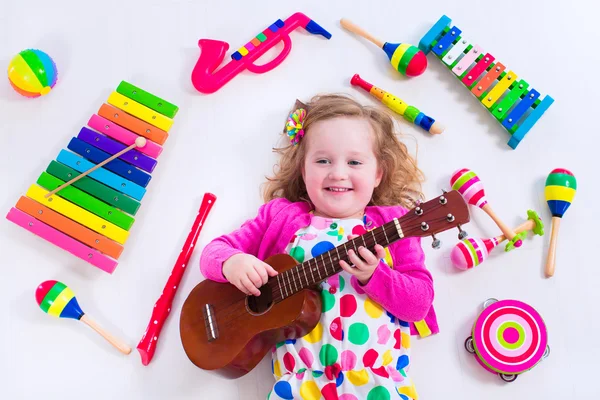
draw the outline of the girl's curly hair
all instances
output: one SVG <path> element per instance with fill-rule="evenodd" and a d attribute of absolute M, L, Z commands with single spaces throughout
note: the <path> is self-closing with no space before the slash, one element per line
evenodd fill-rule
<path fill-rule="evenodd" d="M 315 96 L 306 104 L 296 102 L 294 110 L 301 106 L 307 110 L 304 126 L 305 135 L 310 135 L 310 126 L 317 122 L 338 117 L 348 117 L 363 118 L 368 120 L 375 134 L 374 151 L 383 174 L 381 183 L 374 191 L 370 205 L 382 206 L 393 205 L 401 205 L 410 209 L 416 204 L 417 200 L 423 200 L 421 185 L 424 179 L 423 174 L 417 166 L 416 160 L 410 155 L 405 144 L 400 141 L 395 130 L 393 118 L 387 111 L 379 108 L 362 105 L 346 95 L 329 94 Z M 306 140 L 301 140 L 296 146 L 292 145 L 285 134 L 287 145 L 272 149 L 281 156 L 272 177 L 268 177 L 263 189 L 264 202 L 283 197 L 291 201 L 310 201 L 301 173 L 306 153 Z"/>

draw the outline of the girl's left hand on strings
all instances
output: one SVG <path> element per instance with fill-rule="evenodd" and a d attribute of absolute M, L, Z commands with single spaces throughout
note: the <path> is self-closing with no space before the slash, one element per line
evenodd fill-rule
<path fill-rule="evenodd" d="M 358 254 L 353 250 L 348 250 L 349 261 L 355 266 L 353 267 L 343 260 L 339 262 L 341 268 L 350 274 L 355 276 L 362 285 L 366 285 L 370 279 L 378 265 L 380 260 L 386 257 L 385 249 L 380 245 L 378 244 L 374 247 L 376 254 L 374 254 L 364 246 L 360 246 L 358 249 Z M 350 240 L 359 236 L 357 235 L 349 235 Z"/>

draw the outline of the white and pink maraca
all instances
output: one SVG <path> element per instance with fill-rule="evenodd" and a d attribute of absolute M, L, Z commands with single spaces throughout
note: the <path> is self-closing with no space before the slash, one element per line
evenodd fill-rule
<path fill-rule="evenodd" d="M 514 240 L 516 233 L 509 228 L 493 211 L 486 197 L 483 184 L 477 175 L 472 171 L 466 168 L 463 168 L 453 173 L 450 182 L 453 190 L 457 190 L 463 197 L 467 203 L 478 207 L 485 211 L 493 220 L 507 238 L 515 243 L 515 247 L 520 247 L 519 241 Z"/>
<path fill-rule="evenodd" d="M 485 239 L 480 239 L 468 238 L 461 241 L 452 249 L 450 257 L 454 266 L 460 269 L 466 270 L 478 265 L 485 261 L 493 249 L 507 238 L 503 235 Z M 528 231 L 532 231 L 535 234 L 540 236 L 544 235 L 544 226 L 542 221 L 538 214 L 532 210 L 528 210 L 528 220 L 515 229 L 516 234 L 515 238 L 506 245 L 505 251 L 509 251 L 522 245 L 522 240 L 526 237 Z"/>

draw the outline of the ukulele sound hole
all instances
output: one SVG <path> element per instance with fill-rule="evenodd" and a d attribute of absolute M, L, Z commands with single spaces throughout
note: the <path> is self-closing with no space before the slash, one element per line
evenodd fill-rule
<path fill-rule="evenodd" d="M 270 285 L 266 284 L 259 289 L 261 293 L 260 296 L 254 296 L 252 295 L 247 297 L 247 305 L 250 312 L 254 314 L 262 314 L 269 310 L 273 304 L 272 295 L 272 291 Z"/>

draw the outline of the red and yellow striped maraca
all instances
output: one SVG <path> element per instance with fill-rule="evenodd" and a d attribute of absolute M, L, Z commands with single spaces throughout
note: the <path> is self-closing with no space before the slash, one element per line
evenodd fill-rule
<path fill-rule="evenodd" d="M 124 343 L 103 330 L 99 325 L 92 320 L 82 311 L 72 290 L 61 282 L 53 280 L 49 280 L 38 285 L 35 295 L 37 303 L 43 311 L 52 316 L 60 318 L 66 318 L 79 320 L 85 323 L 106 339 L 111 344 L 124 354 L 130 354 L 131 348 Z"/>

